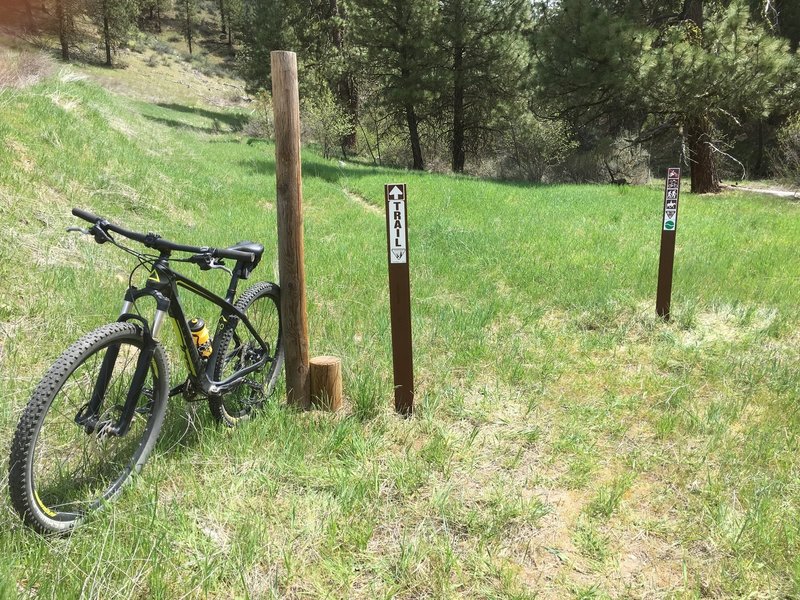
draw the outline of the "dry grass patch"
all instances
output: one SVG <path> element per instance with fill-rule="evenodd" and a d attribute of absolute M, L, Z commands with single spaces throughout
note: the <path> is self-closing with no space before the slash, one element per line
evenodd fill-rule
<path fill-rule="evenodd" d="M 44 53 L 36 50 L 24 48 L 13 48 L 4 45 L 0 47 L 0 100 L 4 89 L 21 89 L 32 86 L 53 73 L 55 69 L 55 62 Z"/>

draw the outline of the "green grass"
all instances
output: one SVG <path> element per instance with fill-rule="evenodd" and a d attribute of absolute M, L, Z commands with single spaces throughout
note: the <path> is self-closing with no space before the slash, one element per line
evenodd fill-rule
<path fill-rule="evenodd" d="M 532 186 L 377 169 L 325 160 L 306 149 L 303 163 L 309 327 L 312 354 L 336 354 L 343 358 L 346 407 L 339 415 L 294 412 L 277 403 L 250 424 L 231 432 L 212 425 L 205 407 L 175 403 L 164 436 L 142 474 L 120 499 L 68 539 L 44 539 L 21 526 L 6 497 L 7 463 L 0 465 L 0 596 L 77 597 L 470 597 L 474 598 L 776 596 L 800 595 L 799 379 L 798 206 L 783 200 L 738 194 L 707 197 L 683 195 L 671 324 L 653 317 L 661 199 L 660 187 Z M 62 75 L 22 91 L 0 90 L 0 275 L 6 287 L 0 301 L 0 447 L 7 449 L 17 418 L 42 373 L 65 346 L 86 331 L 114 318 L 133 263 L 119 251 L 64 232 L 72 205 L 90 209 L 134 229 L 152 230 L 183 243 L 226 245 L 246 238 L 263 242 L 267 252 L 255 276 L 273 280 L 276 251 L 273 146 L 241 136 L 242 113 L 186 103 L 127 99 Z M 384 216 L 352 198 L 381 207 L 384 182 L 407 182 L 418 411 L 410 421 L 393 416 Z M 221 293 L 225 275 L 187 271 Z M 210 307 L 190 302 L 190 313 L 210 319 Z M 183 376 L 172 344 L 173 380 Z"/>

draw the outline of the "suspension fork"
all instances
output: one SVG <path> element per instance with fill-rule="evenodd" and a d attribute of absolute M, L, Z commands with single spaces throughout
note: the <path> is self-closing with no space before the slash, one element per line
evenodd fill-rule
<path fill-rule="evenodd" d="M 128 432 L 146 381 L 155 351 L 157 343 L 156 339 L 166 318 L 170 300 L 158 291 L 129 288 L 126 293 L 121 313 L 118 322 L 137 321 L 142 325 L 143 344 L 120 417 L 116 423 L 98 423 L 101 405 L 106 396 L 107 388 L 119 354 L 120 344 L 113 344 L 108 347 L 89 403 L 79 411 L 75 418 L 76 423 L 86 428 L 88 433 L 96 432 L 100 426 L 105 435 L 123 436 Z M 138 315 L 131 313 L 135 300 L 143 295 L 154 296 L 157 305 L 152 327 L 149 326 L 147 321 Z"/>

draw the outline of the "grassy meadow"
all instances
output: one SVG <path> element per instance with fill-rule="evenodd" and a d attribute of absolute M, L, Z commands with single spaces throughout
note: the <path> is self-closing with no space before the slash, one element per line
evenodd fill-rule
<path fill-rule="evenodd" d="M 800 400 L 799 206 L 786 200 L 736 193 L 710 197 L 682 196 L 671 323 L 654 318 L 662 187 L 536 186 L 388 170 L 326 160 L 307 148 L 303 157 L 307 289 L 311 355 L 334 354 L 343 358 L 346 406 L 339 414 L 295 412 L 278 397 L 256 420 L 232 431 L 214 425 L 205 406 L 174 400 L 161 440 L 145 469 L 118 501 L 66 539 L 46 539 L 23 527 L 8 502 L 6 457 L 0 463 L 0 598 L 608 598 L 795 597 L 800 595 Z M 115 318 L 134 262 L 120 251 L 63 230 L 78 223 L 68 212 L 72 206 L 87 208 L 133 229 L 150 230 L 183 243 L 224 246 L 246 238 L 265 243 L 265 258 L 252 279 L 276 279 L 274 147 L 243 135 L 247 109 L 225 109 L 183 100 L 133 98 L 112 93 L 76 71 L 60 70 L 32 87 L 0 89 L 0 448 L 6 453 L 18 416 L 43 372 L 66 346 L 88 330 Z M 409 421 L 393 415 L 383 183 L 407 182 L 417 410 Z M 185 271 L 222 293 L 226 275 Z M 176 384 L 184 376 L 174 341 L 166 336 Z M 211 319 L 211 307 L 189 302 L 195 315 Z"/>

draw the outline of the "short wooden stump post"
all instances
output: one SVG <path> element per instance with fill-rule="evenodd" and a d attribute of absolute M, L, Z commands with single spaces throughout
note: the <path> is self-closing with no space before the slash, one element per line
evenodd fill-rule
<path fill-rule="evenodd" d="M 309 365 L 311 403 L 315 407 L 331 411 L 336 411 L 340 409 L 342 402 L 342 384 L 341 361 L 338 357 L 330 356 L 321 356 L 310 359 Z"/>

